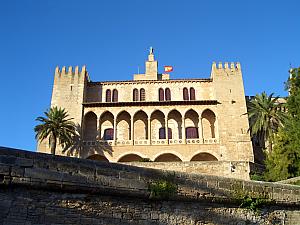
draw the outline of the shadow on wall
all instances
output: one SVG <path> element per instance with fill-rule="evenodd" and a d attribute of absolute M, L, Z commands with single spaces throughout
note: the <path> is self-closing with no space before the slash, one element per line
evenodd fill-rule
<path fill-rule="evenodd" d="M 99 144 L 95 139 L 95 144 L 91 145 L 83 140 L 85 140 L 83 135 L 82 134 L 82 130 L 80 125 L 77 125 L 76 128 L 77 134 L 74 138 L 74 143 L 72 146 L 68 148 L 63 150 L 63 153 L 69 156 L 84 158 L 101 161 L 108 162 L 108 159 L 104 156 L 104 152 L 108 152 L 111 156 L 113 151 L 111 146 L 109 145 L 103 144 Z"/>
<path fill-rule="evenodd" d="M 82 222 L 86 220 L 97 224 L 120 224 L 127 225 L 150 224 L 168 225 L 177 224 L 187 225 L 190 224 L 216 224 L 220 225 L 235 224 L 280 224 L 284 222 L 286 217 L 284 212 L 273 209 L 269 209 L 264 215 L 253 211 L 232 206 L 227 206 L 225 207 L 221 205 L 205 203 L 195 204 L 195 202 L 171 201 L 155 201 L 122 197 L 122 198 L 106 196 L 97 196 L 89 195 L 85 200 L 76 198 L 72 199 L 69 199 L 66 205 L 66 201 L 57 199 L 54 203 L 57 206 L 68 215 L 68 214 L 77 210 L 76 214 L 81 218 Z M 81 205 L 85 205 L 84 209 L 82 209 Z M 92 217 L 93 221 L 88 220 Z M 115 205 L 119 207 L 114 207 Z"/>

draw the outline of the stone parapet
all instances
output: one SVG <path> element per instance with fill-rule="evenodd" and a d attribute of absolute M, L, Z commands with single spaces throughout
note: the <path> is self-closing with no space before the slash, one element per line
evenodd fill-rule
<path fill-rule="evenodd" d="M 106 194 L 121 195 L 148 198 L 150 193 L 148 187 L 149 183 L 158 180 L 162 180 L 171 175 L 173 176 L 172 182 L 178 186 L 178 192 L 174 199 L 182 199 L 200 201 L 212 201 L 231 202 L 237 192 L 249 193 L 255 196 L 265 195 L 276 204 L 293 205 L 300 205 L 300 187 L 292 185 L 271 183 L 267 182 L 247 181 L 236 179 L 215 176 L 160 170 L 142 168 L 121 164 L 98 162 L 89 160 L 37 153 L 5 148 L 0 147 L 0 184 L 8 186 L 28 186 L 40 189 L 52 189 L 64 191 L 71 191 L 83 193 L 88 192 Z"/>

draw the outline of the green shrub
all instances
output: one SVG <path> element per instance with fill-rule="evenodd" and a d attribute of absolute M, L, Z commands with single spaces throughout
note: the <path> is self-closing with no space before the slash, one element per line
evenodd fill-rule
<path fill-rule="evenodd" d="M 150 194 L 149 198 L 152 199 L 168 199 L 172 196 L 174 196 L 177 192 L 177 185 L 170 181 L 166 180 L 157 180 L 159 181 L 155 181 L 149 184 L 149 188 Z"/>
<path fill-rule="evenodd" d="M 254 174 L 250 174 L 250 178 L 251 180 L 260 181 L 265 181 L 264 175 L 259 174 L 255 173 Z"/>
<path fill-rule="evenodd" d="M 240 208 L 246 208 L 254 211 L 257 212 L 264 206 L 268 204 L 270 204 L 271 201 L 267 198 L 263 198 L 257 197 L 259 198 L 254 198 L 250 196 L 246 195 L 241 200 Z"/>

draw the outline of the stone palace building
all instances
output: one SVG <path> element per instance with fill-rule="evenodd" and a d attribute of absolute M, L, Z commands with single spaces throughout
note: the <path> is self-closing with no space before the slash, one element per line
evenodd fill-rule
<path fill-rule="evenodd" d="M 210 78 L 188 79 L 170 79 L 169 74 L 158 74 L 158 65 L 151 48 L 145 67 L 145 74 L 134 74 L 133 80 L 96 82 L 91 81 L 85 66 L 79 71 L 79 67 L 56 68 L 55 73 L 51 105 L 65 108 L 78 126 L 81 132 L 82 140 L 76 143 L 82 147 L 79 157 L 112 162 L 126 162 L 141 161 L 146 158 L 154 162 L 195 161 L 241 161 L 254 162 L 250 136 L 247 131 L 249 127 L 243 83 L 241 67 L 239 63 L 213 63 Z M 47 141 L 38 144 L 38 152 L 51 153 Z M 58 147 L 56 154 L 63 155 L 69 154 Z"/>

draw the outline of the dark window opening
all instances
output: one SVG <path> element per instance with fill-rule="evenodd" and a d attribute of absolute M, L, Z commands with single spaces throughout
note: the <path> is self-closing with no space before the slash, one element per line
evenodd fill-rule
<path fill-rule="evenodd" d="M 187 127 L 186 130 L 186 139 L 195 139 L 199 138 L 198 131 L 199 130 L 195 127 Z"/>
<path fill-rule="evenodd" d="M 165 127 L 163 127 L 159 129 L 159 139 L 166 139 L 166 136 Z M 172 129 L 170 128 L 168 128 L 168 139 L 172 139 Z"/>
<path fill-rule="evenodd" d="M 138 93 L 138 89 L 134 89 L 133 92 L 133 101 L 138 101 L 139 94 Z"/>
<path fill-rule="evenodd" d="M 112 100 L 114 102 L 118 102 L 118 92 L 115 88 L 113 91 L 113 95 Z"/>
<path fill-rule="evenodd" d="M 183 100 L 189 100 L 189 95 L 188 90 L 189 89 L 185 88 L 183 90 Z"/>
<path fill-rule="evenodd" d="M 166 99 L 164 100 L 169 101 L 171 100 L 171 93 L 169 88 L 166 88 L 165 91 L 165 97 Z"/>
<path fill-rule="evenodd" d="M 195 90 L 192 86 L 190 89 L 190 100 L 195 100 Z"/>
<path fill-rule="evenodd" d="M 159 90 L 159 101 L 164 101 L 164 91 L 161 87 Z"/>
<path fill-rule="evenodd" d="M 140 101 L 145 101 L 145 90 L 146 89 L 142 88 L 140 90 Z"/>
<path fill-rule="evenodd" d="M 109 129 L 105 129 L 104 134 L 104 140 L 113 140 L 114 138 L 114 133 L 113 128 L 107 128 Z"/>
<path fill-rule="evenodd" d="M 111 102 L 111 90 L 109 89 L 107 90 L 106 91 L 106 102 Z"/>

